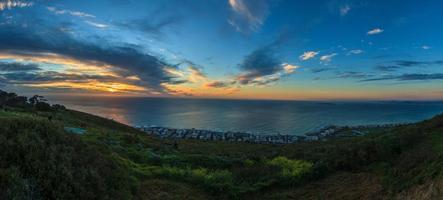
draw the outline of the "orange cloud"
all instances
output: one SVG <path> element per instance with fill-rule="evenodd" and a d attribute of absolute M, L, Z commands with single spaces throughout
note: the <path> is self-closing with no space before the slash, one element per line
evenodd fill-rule
<path fill-rule="evenodd" d="M 23 86 L 31 87 L 46 88 L 56 88 L 79 89 L 90 90 L 93 91 L 118 93 L 133 92 L 142 92 L 147 91 L 147 89 L 143 87 L 128 84 L 124 83 L 112 82 L 101 82 L 93 80 L 91 81 L 82 83 L 74 82 L 57 82 L 45 83 L 27 84 L 23 84 Z"/>
<path fill-rule="evenodd" d="M 92 61 L 83 61 L 53 53 L 48 53 L 16 54 L 9 52 L 0 52 L 0 59 L 13 59 L 17 61 L 28 61 L 41 63 L 52 64 L 63 65 L 64 68 L 60 70 L 72 73 L 79 74 L 89 74 L 108 76 L 117 76 L 112 70 L 112 66 L 103 63 Z"/>

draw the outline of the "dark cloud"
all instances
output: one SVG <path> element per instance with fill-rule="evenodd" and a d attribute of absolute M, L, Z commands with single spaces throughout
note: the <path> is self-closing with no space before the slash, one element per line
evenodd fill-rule
<path fill-rule="evenodd" d="M 25 27 L 18 25 L 13 25 L 5 24 L 0 26 L 0 51 L 17 54 L 38 55 L 42 53 L 53 53 L 61 55 L 86 62 L 90 62 L 99 65 L 112 65 L 114 72 L 124 77 L 136 75 L 141 79 L 138 83 L 140 86 L 147 87 L 150 91 L 165 92 L 162 83 L 166 83 L 173 82 L 173 78 L 162 70 L 167 66 L 172 66 L 160 59 L 141 50 L 137 46 L 131 45 L 109 43 L 108 41 L 103 41 L 95 43 L 86 42 L 82 40 L 74 39 L 72 35 L 59 30 L 46 24 L 40 24 L 31 24 Z"/>
<path fill-rule="evenodd" d="M 391 49 L 389 48 L 383 48 L 380 50 L 385 50 L 386 52 L 387 53 L 378 55 L 371 57 L 374 59 L 394 59 L 399 58 L 406 59 L 404 58 L 410 59 L 414 58 L 414 55 L 407 53 L 394 53 L 392 52 L 388 53 L 387 51 Z"/>
<path fill-rule="evenodd" d="M 191 18 L 211 17 L 212 13 L 207 11 L 207 7 L 217 6 L 216 1 L 205 1 L 183 0 L 178 1 L 174 0 L 165 0 L 157 2 L 160 3 L 152 10 L 151 6 L 146 11 L 146 16 L 136 19 L 132 19 L 124 21 L 116 21 L 113 25 L 123 28 L 142 32 L 147 36 L 157 39 L 164 39 L 167 34 L 177 32 L 180 30 L 180 25 L 185 21 Z M 143 9 L 146 3 L 134 1 L 132 6 L 139 6 L 136 4 L 141 4 L 139 9 Z M 124 1 L 122 0 L 114 0 L 117 1 Z"/>
<path fill-rule="evenodd" d="M 241 69 L 257 76 L 262 76 L 272 74 L 280 70 L 281 69 L 280 60 L 276 58 L 272 49 L 268 48 L 263 48 L 255 51 L 250 54 L 251 55 L 246 56 L 242 63 L 241 62 L 240 67 Z"/>
<path fill-rule="evenodd" d="M 386 72 L 390 72 L 395 71 L 400 68 L 399 66 L 391 65 L 377 65 L 375 68 L 376 70 Z"/>
<path fill-rule="evenodd" d="M 208 83 L 205 85 L 206 87 L 217 88 L 222 88 L 229 87 L 235 84 L 237 82 L 235 81 L 215 81 Z"/>
<path fill-rule="evenodd" d="M 318 73 L 332 70 L 334 68 L 314 68 L 309 70 L 313 73 Z"/>
<path fill-rule="evenodd" d="M 252 83 L 254 79 L 261 77 L 270 75 L 274 74 L 283 70 L 280 60 L 275 56 L 273 49 L 269 47 L 258 49 L 253 52 L 249 55 L 245 57 L 243 61 L 239 66 L 244 73 L 237 77 L 240 84 L 244 85 Z"/>
<path fill-rule="evenodd" d="M 443 65 L 443 60 L 429 61 L 421 61 L 403 60 L 402 60 L 395 61 L 395 63 L 400 66 L 409 67 L 423 65 Z"/>
<path fill-rule="evenodd" d="M 174 15 L 170 15 L 161 17 L 155 15 L 151 15 L 147 17 L 123 22 L 120 22 L 114 23 L 114 25 L 133 30 L 136 30 L 144 33 L 157 39 L 162 39 L 166 33 L 164 32 L 168 29 L 174 28 L 177 25 L 183 20 L 183 16 L 176 14 L 172 14 Z"/>
<path fill-rule="evenodd" d="M 351 78 L 358 79 L 367 78 L 373 76 L 373 75 L 362 72 L 348 71 L 346 72 L 337 72 L 337 74 L 336 74 L 338 78 Z"/>
<path fill-rule="evenodd" d="M 8 62 L 1 62 L 0 60 L 0 72 L 10 72 L 27 71 L 36 71 L 42 69 L 36 64 L 27 64 L 15 62 L 10 63 Z"/>
<path fill-rule="evenodd" d="M 4 82 L 16 84 L 30 84 L 50 82 L 59 81 L 77 82 L 79 83 L 83 82 L 87 82 L 91 80 L 106 81 L 117 81 L 118 77 L 109 76 L 91 75 L 71 74 L 61 73 L 53 71 L 42 71 L 40 72 L 19 72 L 5 73 L 0 75 L 4 78 Z"/>
<path fill-rule="evenodd" d="M 402 81 L 416 81 L 435 80 L 443 80 L 443 74 L 439 73 L 434 73 L 436 74 L 411 74 L 393 75 L 385 76 L 377 78 L 367 79 L 361 80 L 362 82 L 375 81 L 391 80 Z"/>
<path fill-rule="evenodd" d="M 187 80 L 172 80 L 168 82 L 168 84 L 177 85 L 186 83 L 190 82 Z"/>
<path fill-rule="evenodd" d="M 283 45 L 287 45 L 290 40 L 293 39 L 294 31 L 290 29 L 283 29 L 280 33 L 272 42 L 253 51 L 249 55 L 245 56 L 243 60 L 239 65 L 241 73 L 236 78 L 239 84 L 243 85 L 254 84 L 261 85 L 265 85 L 269 83 L 277 81 L 283 76 L 293 72 L 285 72 L 284 66 L 282 61 L 277 55 L 277 50 Z"/>
<path fill-rule="evenodd" d="M 379 71 L 388 72 L 396 71 L 402 68 L 409 67 L 427 66 L 434 65 L 443 65 L 443 60 L 428 61 L 424 61 L 404 60 L 395 60 L 397 61 L 392 61 L 391 63 L 386 65 L 382 64 L 376 66 L 375 69 Z"/>

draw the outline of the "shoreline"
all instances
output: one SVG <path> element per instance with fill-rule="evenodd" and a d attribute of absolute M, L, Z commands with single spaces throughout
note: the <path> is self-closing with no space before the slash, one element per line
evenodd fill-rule
<path fill-rule="evenodd" d="M 306 133 L 302 135 L 274 134 L 259 134 L 234 131 L 220 131 L 201 129 L 190 128 L 188 129 L 172 128 L 157 126 L 138 126 L 134 127 L 149 135 L 153 135 L 162 139 L 176 139 L 174 140 L 189 139 L 211 141 L 242 142 L 248 143 L 271 144 L 289 144 L 306 141 L 322 141 L 333 138 L 339 138 L 354 137 L 366 135 L 377 129 L 392 128 L 409 124 L 411 123 L 396 123 L 394 124 L 366 125 L 354 126 L 341 126 L 331 125 L 323 127 L 317 131 Z"/>

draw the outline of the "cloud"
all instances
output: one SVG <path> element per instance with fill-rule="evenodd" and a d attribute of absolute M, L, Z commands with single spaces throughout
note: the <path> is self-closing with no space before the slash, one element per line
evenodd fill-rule
<path fill-rule="evenodd" d="M 393 65 L 392 65 L 377 65 L 375 68 L 376 70 L 386 72 L 392 72 L 397 70 L 401 67 Z"/>
<path fill-rule="evenodd" d="M 62 9 L 58 9 L 55 7 L 49 6 L 45 8 L 56 15 L 65 15 L 65 14 L 82 18 L 95 18 L 96 16 L 84 12 L 76 11 Z M 85 20 L 84 22 L 87 24 L 97 28 L 103 29 L 108 27 L 109 25 L 92 21 L 90 20 Z"/>
<path fill-rule="evenodd" d="M 272 74 L 281 69 L 280 60 L 276 57 L 274 52 L 272 48 L 268 47 L 263 47 L 265 48 L 261 48 L 254 51 L 249 55 L 245 57 L 243 61 L 240 65 L 240 67 L 242 70 L 250 72 L 254 74 L 261 75 L 267 75 Z"/>
<path fill-rule="evenodd" d="M 372 76 L 373 75 L 362 72 L 349 71 L 345 72 L 337 72 L 337 74 L 336 74 L 338 78 L 349 78 L 358 79 L 367 78 Z"/>
<path fill-rule="evenodd" d="M 172 28 L 176 26 L 183 21 L 183 17 L 177 13 L 168 14 L 167 16 L 160 15 L 157 11 L 153 14 L 143 18 L 132 20 L 121 22 L 117 22 L 113 25 L 117 26 L 130 29 L 139 31 L 150 36 L 154 36 L 155 38 L 160 39 L 165 35 L 164 30 Z"/>
<path fill-rule="evenodd" d="M 105 92 L 132 93 L 139 93 L 148 92 L 146 88 L 139 86 L 130 82 L 123 82 L 120 77 L 101 75 L 72 74 L 51 71 L 28 71 L 26 72 L 19 72 L 5 73 L 0 75 L 2 78 L 2 82 L 7 84 L 18 85 L 26 87 L 41 88 L 48 88 L 53 90 L 58 89 L 64 89 L 83 90 Z"/>
<path fill-rule="evenodd" d="M 206 82 L 205 87 L 212 88 L 224 88 L 229 87 L 237 83 L 235 82 L 237 81 L 212 81 L 207 83 Z"/>
<path fill-rule="evenodd" d="M 313 73 L 318 73 L 326 71 L 329 71 L 333 69 L 334 68 L 314 68 L 309 70 Z"/>
<path fill-rule="evenodd" d="M 443 80 L 443 74 L 439 73 L 429 74 L 425 74 L 413 73 L 415 74 L 411 74 L 393 75 L 385 76 L 377 78 L 361 80 L 363 81 L 361 82 L 378 81 L 390 80 L 403 81 L 420 81 L 439 80 Z"/>
<path fill-rule="evenodd" d="M 78 11 L 74 11 L 68 10 L 58 9 L 54 7 L 49 7 L 51 6 L 47 7 L 46 6 L 47 10 L 48 10 L 55 14 L 59 15 L 64 14 L 68 14 L 74 16 L 85 18 L 95 18 L 95 16 L 91 14 L 86 13 Z"/>
<path fill-rule="evenodd" d="M 258 77 L 252 80 L 247 84 L 251 85 L 263 86 L 279 81 L 281 77 L 281 76 L 277 75 L 270 75 L 266 76 Z"/>
<path fill-rule="evenodd" d="M 339 10 L 340 11 L 340 15 L 343 16 L 347 15 L 348 13 L 351 9 L 352 8 L 348 5 L 343 5 L 345 6 L 341 6 Z"/>
<path fill-rule="evenodd" d="M 423 61 L 405 60 L 395 60 L 397 61 L 392 61 L 392 62 L 388 64 L 378 65 L 375 68 L 376 70 L 388 72 L 396 71 L 396 70 L 407 67 L 429 66 L 434 65 L 443 65 L 443 60 L 427 61 Z"/>
<path fill-rule="evenodd" d="M 276 54 L 277 50 L 281 45 L 286 44 L 285 40 L 289 39 L 288 32 L 284 31 L 273 41 L 269 44 L 258 48 L 251 52 L 249 55 L 245 56 L 241 63 L 238 66 L 240 71 L 234 79 L 240 85 L 266 85 L 270 83 L 276 82 L 282 78 L 294 73 L 299 66 L 292 65 L 281 61 L 281 60 Z"/>
<path fill-rule="evenodd" d="M 421 48 L 425 50 L 427 50 L 431 49 L 431 47 L 426 45 L 423 45 Z"/>
<path fill-rule="evenodd" d="M 65 73 L 53 71 L 46 71 L 40 70 L 38 71 L 17 71 L 0 74 L 0 81 L 4 84 L 24 86 L 24 87 L 41 88 L 51 89 L 51 91 L 60 89 L 81 90 L 104 92 L 133 93 L 142 94 L 150 91 L 146 88 L 138 85 L 133 82 L 137 80 L 130 77 L 121 77 L 109 75 L 94 75 L 74 73 Z"/>
<path fill-rule="evenodd" d="M 443 60 L 427 61 L 422 61 L 404 60 L 396 60 L 398 61 L 394 61 L 397 65 L 407 67 L 423 65 L 443 65 Z"/>
<path fill-rule="evenodd" d="M 170 81 L 166 84 L 173 85 L 178 85 L 186 83 L 188 83 L 188 80 L 172 80 Z"/>
<path fill-rule="evenodd" d="M 331 53 L 333 54 L 324 55 L 320 57 L 320 60 L 324 62 L 330 62 L 332 58 L 336 56 L 337 55 L 339 54 L 335 53 Z"/>
<path fill-rule="evenodd" d="M 124 81 L 125 85 L 129 81 L 133 86 L 142 87 L 148 91 L 154 93 L 168 93 L 162 84 L 168 83 L 175 84 L 176 78 L 165 72 L 164 68 L 172 66 L 161 59 L 152 55 L 136 46 L 109 42 L 105 40 L 98 42 L 90 42 L 74 39 L 72 35 L 64 32 L 60 31 L 55 27 L 36 21 L 36 23 L 31 23 L 26 27 L 7 24 L 0 26 L 0 52 L 2 59 L 7 59 L 12 57 L 15 59 L 30 59 L 36 61 L 67 63 L 66 67 L 74 72 L 79 73 L 81 68 L 76 70 L 76 66 L 80 66 L 85 69 L 93 65 L 93 70 L 102 69 L 104 73 L 111 74 L 120 78 L 116 81 Z M 128 80 L 123 77 L 137 76 L 139 80 Z M 39 34 L 42 32 L 46 34 Z"/>
<path fill-rule="evenodd" d="M 41 68 L 36 64 L 28 64 L 16 62 L 6 62 L 0 61 L 0 72 L 11 72 L 30 71 L 34 71 L 41 70 Z"/>
<path fill-rule="evenodd" d="M 379 28 L 374 28 L 376 29 L 373 29 L 367 32 L 368 35 L 372 35 L 379 34 L 383 32 L 384 32 L 384 30 Z"/>
<path fill-rule="evenodd" d="M 171 75 L 171 76 L 174 80 L 175 81 L 171 81 L 167 84 L 176 84 L 189 83 L 193 83 L 206 82 L 208 79 L 205 73 L 199 68 L 191 65 L 184 69 L 182 69 L 175 67 L 168 67 L 164 68 L 165 72 Z"/>
<path fill-rule="evenodd" d="M 35 72 L 27 71 L 17 71 L 15 72 L 7 73 L 3 73 L 2 76 L 6 78 L 9 82 L 16 84 L 33 84 L 45 82 L 63 81 L 64 82 L 77 82 L 75 83 L 88 82 L 89 80 L 110 81 L 117 81 L 118 77 L 108 76 L 95 75 L 77 74 L 73 74 L 63 73 L 52 71 L 33 71 Z"/>
<path fill-rule="evenodd" d="M 349 55 L 353 55 L 362 54 L 363 52 L 363 50 L 357 49 L 353 49 L 355 50 L 351 50 L 346 54 Z"/>
<path fill-rule="evenodd" d="M 164 70 L 164 71 L 172 77 L 175 78 L 180 78 L 185 77 L 185 73 L 178 69 L 179 68 L 171 67 L 166 67 L 162 69 Z"/>
<path fill-rule="evenodd" d="M 84 22 L 90 25 L 101 29 L 108 28 L 109 25 L 101 23 L 94 22 L 89 20 L 87 20 Z"/>
<path fill-rule="evenodd" d="M 299 68 L 299 66 L 292 65 L 287 63 L 283 63 L 283 65 L 282 63 L 283 69 L 285 73 L 286 74 L 291 74 L 295 72 L 295 70 Z"/>
<path fill-rule="evenodd" d="M 188 70 L 189 74 L 188 79 L 189 81 L 195 83 L 201 81 L 203 81 L 207 79 L 206 74 L 204 74 L 202 70 L 198 68 L 193 66 L 189 66 L 187 70 Z"/>
<path fill-rule="evenodd" d="M 272 49 L 268 47 L 264 47 L 266 48 L 261 48 L 254 51 L 249 55 L 245 57 L 240 65 L 240 69 L 244 72 L 238 77 L 239 83 L 245 85 L 251 83 L 254 79 L 269 75 L 271 75 L 283 70 L 280 60 L 276 58 Z"/>
<path fill-rule="evenodd" d="M 268 14 L 268 5 L 265 0 L 228 0 L 229 5 L 233 12 L 231 16 L 227 22 L 232 26 L 238 31 L 244 33 L 248 33 L 257 31 L 261 26 L 266 18 Z"/>
<path fill-rule="evenodd" d="M 31 2 L 27 2 L 15 0 L 7 0 L 5 1 L 1 1 L 0 4 L 0 11 L 7 9 L 20 8 L 30 7 L 34 4 Z"/>
<path fill-rule="evenodd" d="M 300 60 L 308 60 L 315 57 L 319 52 L 317 51 L 318 52 L 312 51 L 307 51 L 309 52 L 305 52 L 300 56 L 299 57 Z"/>
<path fill-rule="evenodd" d="M 241 73 L 236 78 L 239 84 L 244 85 L 266 85 L 270 83 L 278 81 L 282 77 L 294 73 L 298 66 L 291 65 L 286 63 L 282 63 L 274 54 L 273 48 L 269 47 L 265 47 L 253 51 L 250 55 L 246 56 L 240 66 Z"/>

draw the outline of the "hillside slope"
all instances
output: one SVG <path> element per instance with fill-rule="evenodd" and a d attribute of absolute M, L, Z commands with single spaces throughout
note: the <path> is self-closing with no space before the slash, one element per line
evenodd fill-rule
<path fill-rule="evenodd" d="M 443 161 L 443 116 L 438 116 L 420 123 L 394 128 L 360 137 L 319 142 L 311 142 L 283 145 L 252 144 L 186 140 L 179 141 L 176 148 L 173 141 L 163 140 L 151 137 L 133 128 L 113 121 L 77 111 L 61 109 L 52 109 L 48 111 L 38 111 L 32 108 L 12 108 L 0 109 L 0 199 L 201 199 L 434 199 L 443 198 L 443 181 L 442 177 Z M 86 134 L 78 134 L 67 131 L 67 126 L 86 130 Z"/>

